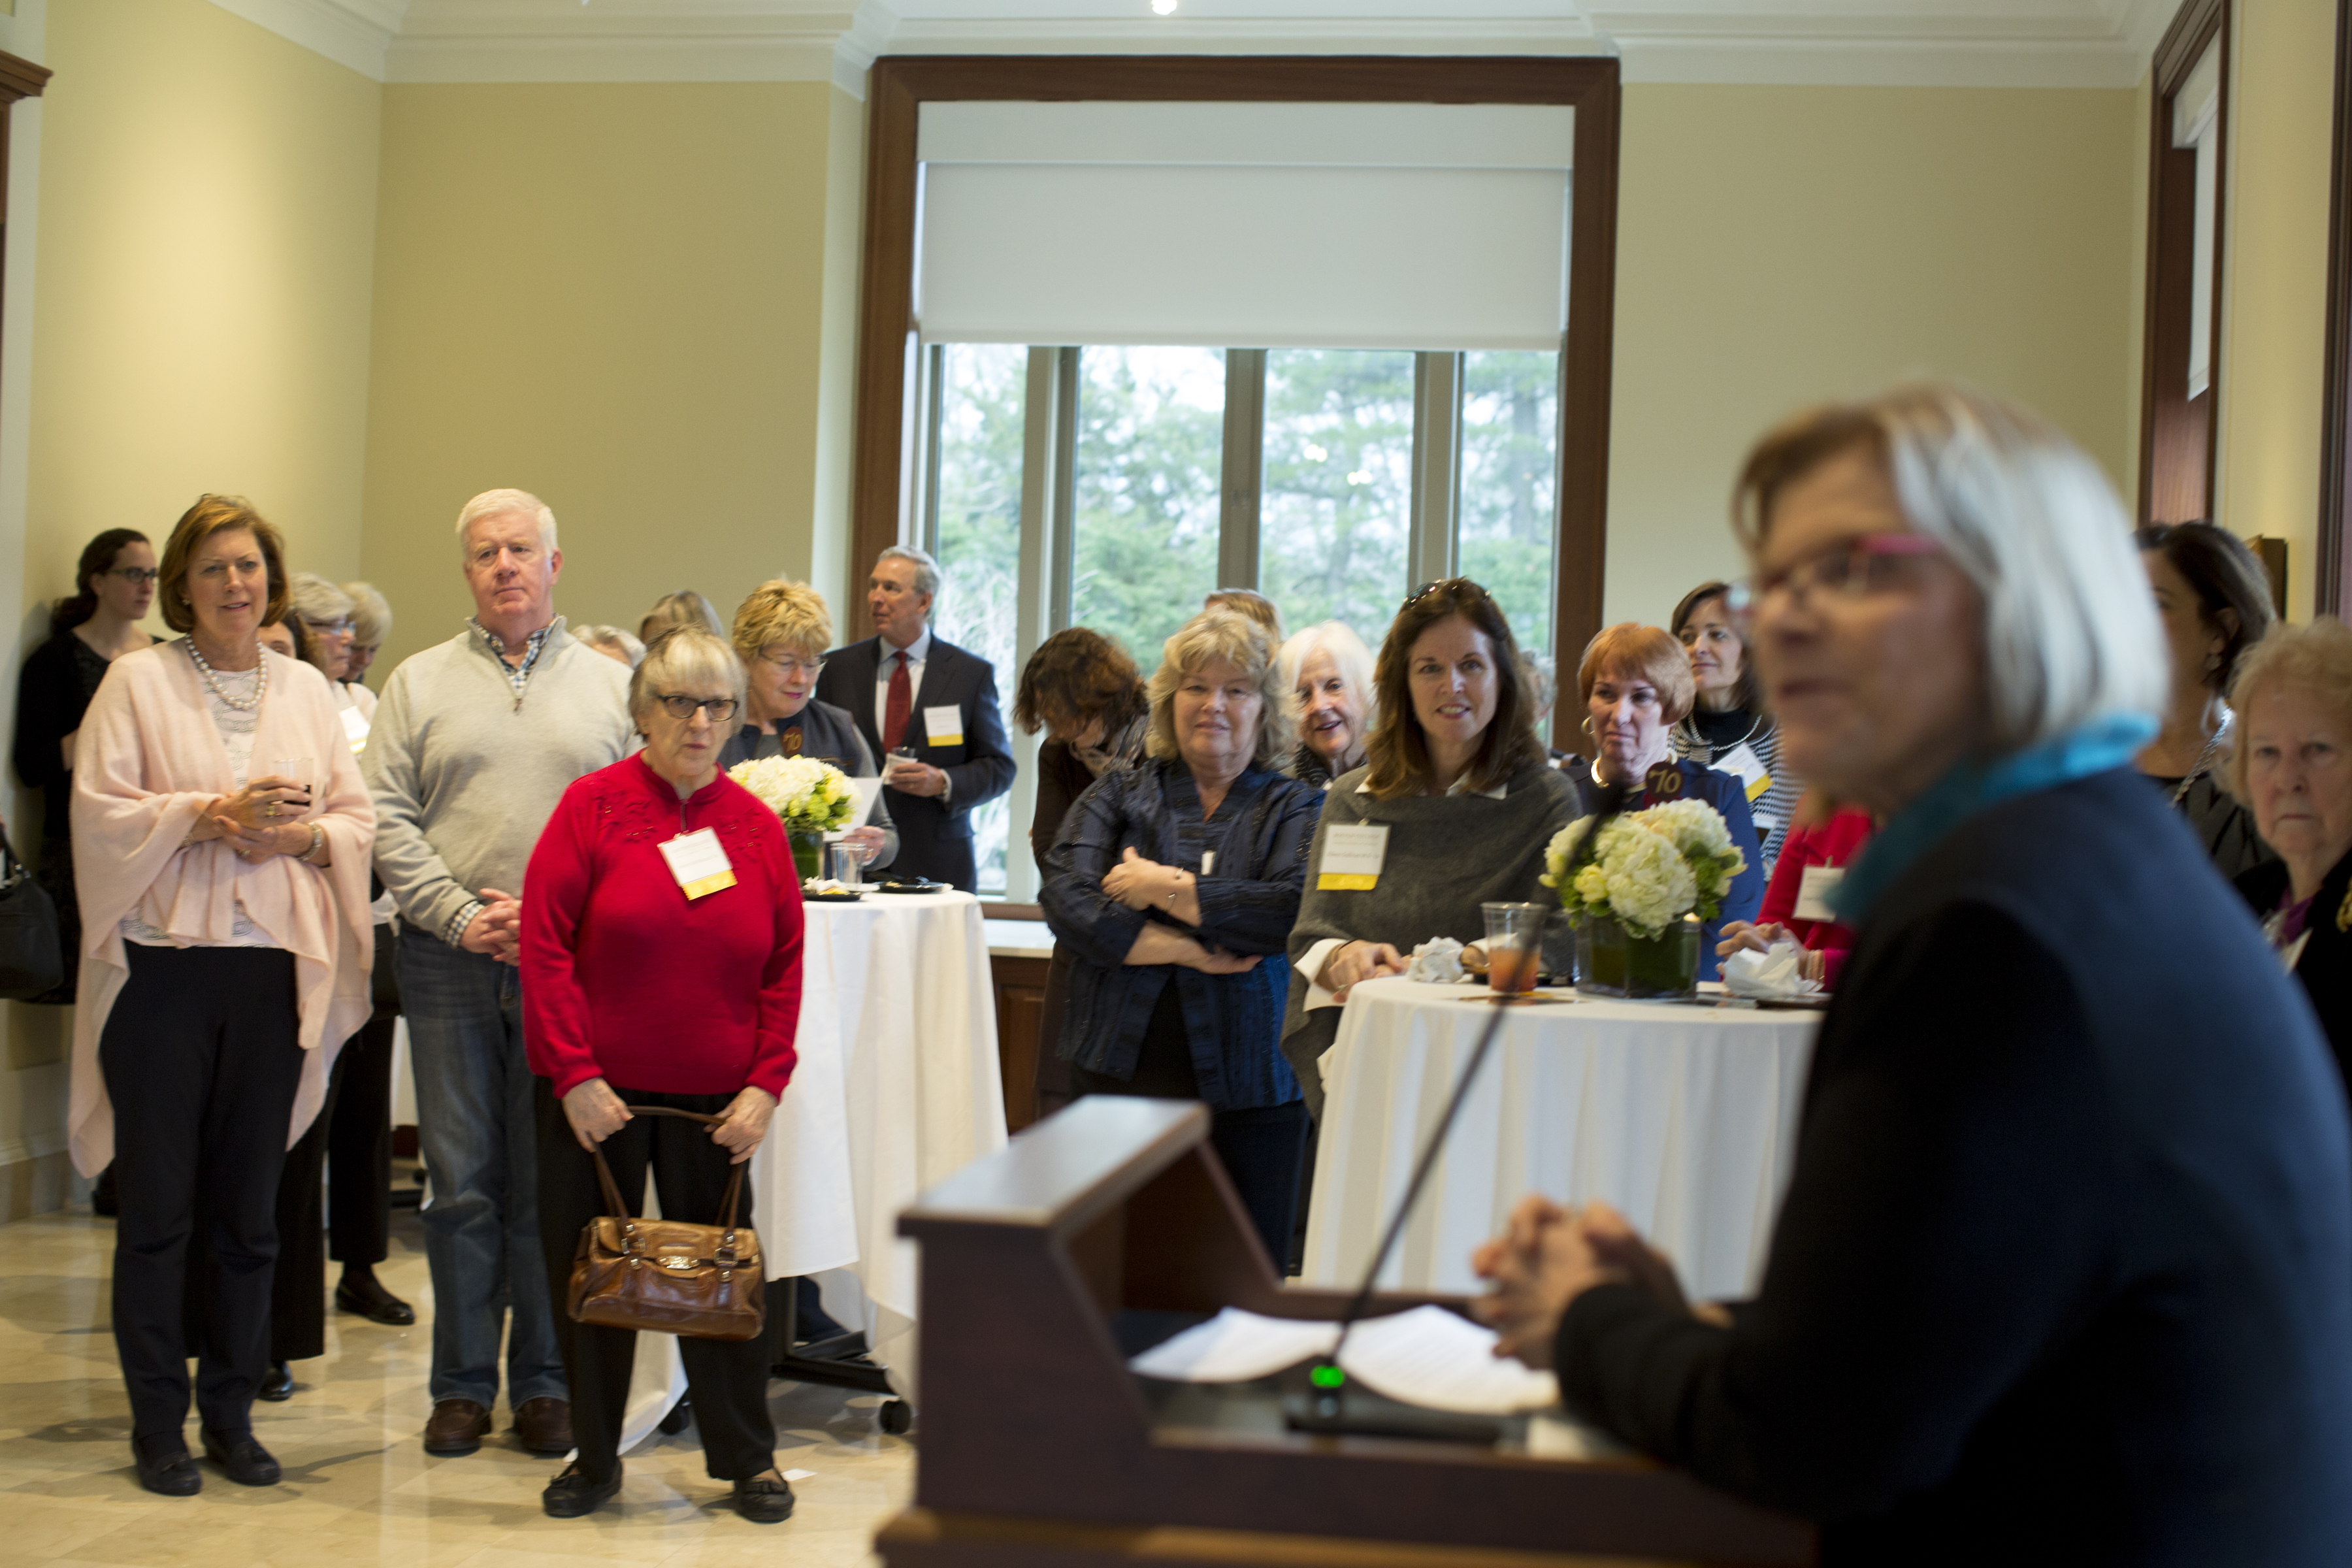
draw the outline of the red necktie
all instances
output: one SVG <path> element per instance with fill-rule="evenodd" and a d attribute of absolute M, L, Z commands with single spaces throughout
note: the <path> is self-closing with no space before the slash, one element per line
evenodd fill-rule
<path fill-rule="evenodd" d="M 893 653 L 894 663 L 887 689 L 883 740 L 885 753 L 897 752 L 907 729 L 911 709 L 911 685 L 907 668 L 907 655 L 903 649 Z"/>

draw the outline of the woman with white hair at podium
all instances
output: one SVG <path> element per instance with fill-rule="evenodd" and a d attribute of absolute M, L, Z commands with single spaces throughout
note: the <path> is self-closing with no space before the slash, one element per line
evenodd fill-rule
<path fill-rule="evenodd" d="M 1576 1214 L 1531 1197 L 1476 1258 L 1504 1352 L 1556 1370 L 1570 1409 L 1730 1494 L 1820 1521 L 1823 1563 L 2339 1565 L 2352 1556 L 2352 1164 L 2343 1093 L 2324 1039 L 2252 921 L 2168 805 L 2132 768 L 2167 698 L 2164 648 L 2125 516 L 2097 465 L 2054 429 L 2016 407 L 1928 385 L 1806 416 L 1764 438 L 1735 492 L 1752 564 L 1752 637 L 1788 760 L 1811 784 L 1885 819 L 1828 900 L 1858 935 L 1816 1043 L 1790 1176 L 1756 1298 L 1727 1311 L 1685 1305 L 1670 1264 L 1601 1204 Z"/>

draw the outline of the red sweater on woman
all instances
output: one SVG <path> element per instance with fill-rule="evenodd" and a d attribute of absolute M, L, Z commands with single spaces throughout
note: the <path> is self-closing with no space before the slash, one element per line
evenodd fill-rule
<path fill-rule="evenodd" d="M 1758 923 L 1783 923 L 1804 949 L 1824 952 L 1824 984 L 1833 991 L 1843 958 L 1855 943 L 1855 932 L 1835 921 L 1797 919 L 1795 914 L 1806 867 L 1816 866 L 1847 868 L 1874 831 L 1871 815 L 1859 809 L 1842 808 L 1824 822 L 1791 828 L 1786 837 L 1757 918 Z"/>
<path fill-rule="evenodd" d="M 523 889 L 520 950 L 527 1057 L 533 1072 L 550 1079 L 558 1097 L 600 1075 L 616 1089 L 679 1094 L 730 1094 L 752 1085 L 780 1098 L 794 1067 L 804 913 L 788 842 L 773 812 L 723 773 L 686 799 L 635 755 L 578 779 L 569 787 L 532 851 Z M 658 846 L 670 838 L 713 828 L 734 871 L 735 885 L 688 901 Z"/>

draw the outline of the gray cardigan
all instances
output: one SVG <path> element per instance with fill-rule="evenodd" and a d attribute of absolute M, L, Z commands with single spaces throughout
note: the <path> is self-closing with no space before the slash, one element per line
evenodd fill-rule
<path fill-rule="evenodd" d="M 1340 1007 L 1306 1008 L 1310 977 L 1299 968 L 1309 949 L 1325 938 L 1387 942 L 1405 953 L 1432 938 L 1447 935 L 1466 943 L 1484 940 L 1483 901 L 1557 901 L 1539 882 L 1550 837 L 1576 816 L 1575 795 L 1567 780 L 1545 761 L 1536 761 L 1507 780 L 1502 800 L 1478 795 L 1414 795 L 1384 801 L 1358 791 L 1368 770 L 1360 768 L 1333 782 L 1325 795 L 1288 952 L 1292 971 L 1281 1044 L 1317 1118 L 1324 1102 L 1318 1060 L 1335 1041 Z M 1327 837 L 1333 826 L 1381 823 L 1391 827 L 1377 887 L 1367 890 L 1319 891 L 1317 888 Z"/>
<path fill-rule="evenodd" d="M 524 870 L 541 832 L 566 788 L 577 778 L 617 762 L 635 748 L 635 731 L 627 711 L 628 668 L 572 639 L 558 616 L 519 696 L 483 634 L 473 628 L 409 658 L 392 673 L 373 720 L 360 765 L 376 810 L 375 868 L 405 919 L 446 941 L 450 922 L 488 887 L 522 897 Z"/>

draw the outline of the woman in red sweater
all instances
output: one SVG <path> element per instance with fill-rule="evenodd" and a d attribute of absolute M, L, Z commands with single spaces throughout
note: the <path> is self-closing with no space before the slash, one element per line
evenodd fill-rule
<path fill-rule="evenodd" d="M 552 1295 L 563 1300 L 581 1229 L 604 1209 L 590 1151 L 601 1147 L 634 1214 L 650 1165 L 666 1217 L 716 1224 L 730 1166 L 752 1158 L 792 1073 L 801 991 L 802 901 L 789 847 L 775 815 L 717 767 L 743 698 L 743 668 L 727 642 L 696 626 L 658 638 L 633 676 L 628 699 L 646 749 L 572 784 L 537 843 L 527 869 L 520 938 L 527 1048 L 538 1086 L 540 1226 Z M 765 1400 L 770 1350 L 763 1337 L 740 1342 L 682 1337 L 680 1346 L 711 1477 L 732 1482 L 732 1507 L 753 1522 L 778 1522 L 793 1511 L 793 1492 L 773 1466 L 773 1426 Z M 558 1325 L 570 1385 L 578 1456 L 545 1489 L 541 1505 L 554 1518 L 587 1514 L 620 1489 L 618 1452 L 635 1335 L 560 1318 Z M 725 1118 L 716 1129 L 665 1117 L 631 1118 L 627 1106 L 660 1106 Z M 740 1218 L 752 1222 L 747 1184 Z"/>
<path fill-rule="evenodd" d="M 1724 958 L 1743 948 L 1763 951 L 1784 935 L 1807 950 L 1801 973 L 1834 991 L 1842 962 L 1856 940 L 1853 930 L 1836 921 L 1822 901 L 1874 832 L 1874 819 L 1866 811 L 1837 805 L 1819 796 L 1808 795 L 1798 804 L 1754 925 L 1734 921 L 1724 927 L 1717 952 Z"/>

